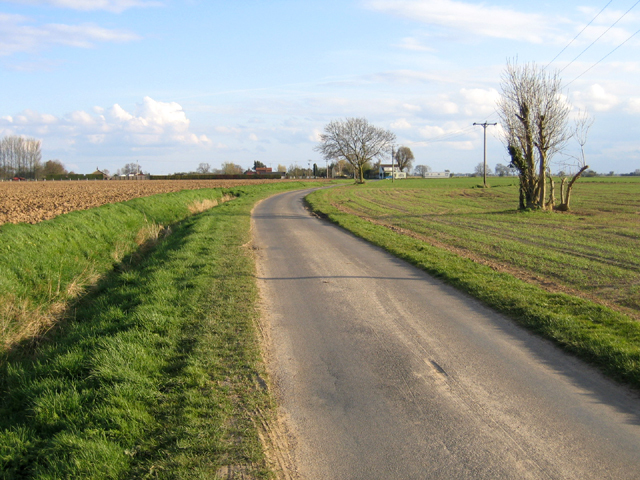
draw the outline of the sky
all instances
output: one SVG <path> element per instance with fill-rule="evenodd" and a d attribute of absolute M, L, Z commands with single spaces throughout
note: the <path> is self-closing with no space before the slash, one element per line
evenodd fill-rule
<path fill-rule="evenodd" d="M 585 109 L 595 118 L 585 148 L 587 163 L 597 172 L 629 173 L 640 167 L 640 3 L 635 0 L 571 0 L 548 2 L 485 0 L 29 0 L 0 0 L 0 136 L 21 135 L 42 140 L 43 161 L 55 159 L 77 173 L 91 173 L 97 168 L 114 171 L 136 161 L 144 171 L 154 174 L 194 171 L 201 162 L 218 169 L 224 161 L 250 168 L 257 159 L 268 166 L 326 164 L 314 147 L 326 123 L 361 116 L 374 125 L 395 132 L 398 146 L 409 146 L 415 155 L 414 165 L 429 165 L 433 171 L 472 172 L 483 159 L 483 128 L 472 123 L 497 122 L 496 103 L 506 62 L 532 63 L 560 73 L 573 116 Z M 487 161 L 490 167 L 509 163 L 500 125 L 487 127 Z M 553 172 L 564 168 L 578 152 L 577 142 L 553 158 Z"/>

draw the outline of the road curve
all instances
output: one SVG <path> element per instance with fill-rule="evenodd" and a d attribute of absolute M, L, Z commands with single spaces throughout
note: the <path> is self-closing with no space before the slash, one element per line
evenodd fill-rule
<path fill-rule="evenodd" d="M 302 198 L 307 192 L 296 191 L 273 196 L 259 204 L 253 212 L 254 243 L 257 253 L 258 271 L 269 341 L 267 357 L 281 413 L 294 439 L 291 445 L 296 477 L 312 479 L 640 479 L 640 396 L 602 377 L 597 372 L 463 294 L 305 210 Z"/>

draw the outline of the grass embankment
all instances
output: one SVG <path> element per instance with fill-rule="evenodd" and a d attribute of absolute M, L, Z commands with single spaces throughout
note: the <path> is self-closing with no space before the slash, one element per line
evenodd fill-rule
<path fill-rule="evenodd" d="M 0 250 L 14 252 L 10 259 L 2 255 L 3 289 L 16 288 L 15 298 L 27 303 L 30 311 L 48 309 L 54 301 L 68 305 L 63 320 L 39 339 L 36 349 L 32 341 L 6 349 L 0 370 L 0 478 L 92 478 L 208 478 L 244 475 L 254 478 L 270 477 L 254 422 L 260 412 L 268 413 L 269 399 L 264 386 L 254 322 L 256 318 L 254 264 L 245 244 L 250 240 L 250 210 L 257 200 L 281 190 L 300 188 L 302 184 L 283 183 L 218 191 L 192 191 L 153 197 L 71 214 L 36 225 L 7 225 L 0 229 Z M 171 233 L 147 251 L 138 251 L 137 233 L 159 223 L 171 226 Z M 75 298 L 69 291 L 88 271 L 102 277 L 88 294 Z M 205 200 L 219 200 L 225 192 L 236 199 L 190 217 L 189 207 Z"/>
<path fill-rule="evenodd" d="M 562 214 L 547 212 L 517 212 L 517 186 L 514 180 L 491 180 L 498 185 L 490 189 L 471 188 L 478 184 L 476 179 L 382 182 L 316 192 L 307 198 L 312 208 L 359 236 L 414 264 L 473 296 L 600 368 L 614 378 L 640 389 L 640 323 L 631 318 L 640 311 L 638 273 L 640 266 L 637 255 L 640 248 L 639 212 L 640 208 L 640 182 L 634 181 L 583 182 L 574 194 L 574 213 Z M 561 290 L 577 293 L 570 296 Z"/>

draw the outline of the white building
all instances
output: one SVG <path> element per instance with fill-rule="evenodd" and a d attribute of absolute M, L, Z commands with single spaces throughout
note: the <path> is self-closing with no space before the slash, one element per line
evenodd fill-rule
<path fill-rule="evenodd" d="M 397 165 L 387 164 L 380 164 L 379 169 L 378 178 L 382 179 L 391 178 L 393 173 L 393 179 L 404 179 L 407 177 L 406 172 L 400 172 Z"/>
<path fill-rule="evenodd" d="M 451 174 L 450 172 L 427 172 L 423 174 L 423 178 L 450 178 Z"/>

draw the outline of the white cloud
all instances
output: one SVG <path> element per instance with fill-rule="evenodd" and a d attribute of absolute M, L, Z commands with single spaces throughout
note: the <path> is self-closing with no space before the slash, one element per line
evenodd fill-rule
<path fill-rule="evenodd" d="M 6 116 L 0 119 L 0 127 L 9 127 L 20 134 L 65 137 L 69 144 L 80 143 L 83 139 L 90 144 L 109 143 L 132 146 L 209 145 L 211 141 L 204 135 L 196 135 L 190 131 L 190 122 L 181 106 L 175 102 L 161 102 L 145 96 L 142 103 L 138 104 L 132 114 L 117 104 L 106 110 L 101 107 L 93 107 L 93 114 L 83 111 L 76 111 L 68 114 L 61 118 L 28 110 L 14 116 Z"/>
<path fill-rule="evenodd" d="M 19 15 L 0 14 L 0 56 L 6 56 L 21 52 L 34 52 L 57 45 L 85 48 L 94 47 L 97 43 L 110 42 L 120 43 L 138 40 L 139 36 L 133 33 L 122 30 L 113 30 L 104 28 L 91 24 L 74 25 L 50 24 L 34 26 L 32 20 L 26 17 Z"/>
<path fill-rule="evenodd" d="M 619 98 L 615 95 L 606 91 L 604 87 L 599 84 L 593 84 L 586 90 L 582 92 L 575 92 L 573 96 L 575 100 L 576 105 L 582 108 L 598 112 L 608 111 L 620 103 Z"/>
<path fill-rule="evenodd" d="M 403 38 L 401 43 L 396 46 L 407 50 L 416 51 L 425 51 L 432 52 L 436 50 L 423 44 L 418 39 L 411 37 Z"/>
<path fill-rule="evenodd" d="M 632 114 L 640 114 L 640 97 L 630 98 L 628 105 L 627 111 Z"/>
<path fill-rule="evenodd" d="M 465 114 L 470 115 L 487 115 L 493 113 L 496 107 L 496 103 L 499 97 L 498 91 L 494 89 L 466 89 L 464 88 L 460 90 L 460 94 L 463 100 Z"/>
<path fill-rule="evenodd" d="M 391 128 L 398 129 L 408 129 L 412 127 L 412 126 L 406 119 L 402 118 L 390 124 Z"/>
<path fill-rule="evenodd" d="M 86 11 L 101 10 L 118 13 L 131 8 L 138 7 L 151 7 L 164 5 L 162 1 L 136 0 L 5 0 L 13 3 L 33 5 L 49 5 L 55 7 L 63 8 Z"/>
<path fill-rule="evenodd" d="M 524 13 L 509 9 L 487 5 L 448 0 L 368 0 L 367 5 L 372 9 L 432 25 L 440 26 L 473 35 L 480 35 L 488 37 L 516 40 L 522 40 L 537 44 L 542 43 L 543 39 L 552 33 L 549 26 L 550 20 L 544 15 Z"/>
<path fill-rule="evenodd" d="M 428 125 L 419 129 L 419 133 L 425 138 L 431 139 L 432 138 L 436 138 L 445 135 L 446 131 L 445 129 L 439 126 L 430 126 Z"/>

